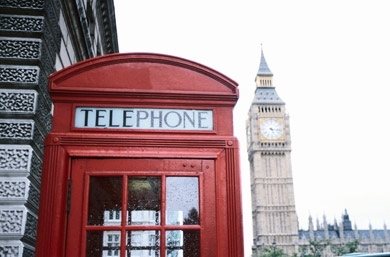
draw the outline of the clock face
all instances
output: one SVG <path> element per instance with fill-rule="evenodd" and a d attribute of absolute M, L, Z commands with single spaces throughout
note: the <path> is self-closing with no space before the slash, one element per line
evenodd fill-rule
<path fill-rule="evenodd" d="M 267 119 L 261 123 L 261 132 L 265 138 L 273 140 L 277 139 L 282 135 L 283 129 L 282 125 L 279 121 L 272 119 Z"/>

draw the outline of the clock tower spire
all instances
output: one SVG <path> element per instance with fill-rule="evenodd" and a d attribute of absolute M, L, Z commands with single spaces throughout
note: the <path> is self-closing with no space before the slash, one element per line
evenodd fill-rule
<path fill-rule="evenodd" d="M 257 88 L 258 87 L 273 87 L 273 82 L 272 77 L 273 79 L 273 74 L 268 66 L 264 56 L 263 50 L 261 47 L 261 57 L 259 69 L 257 73 L 256 79 L 255 79 Z"/>
<path fill-rule="evenodd" d="M 291 143 L 290 134 L 289 117 L 286 113 L 285 104 L 278 95 L 273 84 L 273 74 L 268 66 L 262 48 L 261 55 L 260 65 L 255 79 L 256 85 L 255 95 L 250 108 L 247 122 L 248 154 L 250 165 L 251 188 L 252 198 L 252 209 L 254 244 L 255 254 L 260 255 L 263 247 L 272 247 L 276 242 L 276 247 L 284 250 L 284 252 L 290 255 L 298 251 L 298 224 L 295 206 L 291 161 Z"/>

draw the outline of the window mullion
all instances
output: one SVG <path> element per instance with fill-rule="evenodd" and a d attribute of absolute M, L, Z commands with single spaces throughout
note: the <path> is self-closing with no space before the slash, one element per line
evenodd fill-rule
<path fill-rule="evenodd" d="M 84 195 L 84 199 L 87 199 L 84 201 L 83 212 L 83 219 L 82 224 L 83 222 L 82 238 L 81 249 L 83 249 L 81 253 L 81 256 L 85 256 L 86 254 L 86 240 L 87 230 L 86 232 L 88 218 L 89 208 L 88 210 L 89 198 L 89 188 L 90 176 L 86 174 L 85 175 L 85 182 L 84 186 L 85 188 Z"/>
<path fill-rule="evenodd" d="M 128 183 L 127 175 L 123 175 L 123 179 L 122 197 L 122 203 L 121 222 L 121 253 L 121 257 L 125 257 L 126 255 L 126 228 L 125 230 L 127 223 L 127 203 L 128 197 L 127 193 Z"/>
<path fill-rule="evenodd" d="M 165 247 L 166 239 L 166 234 L 165 230 L 166 222 L 166 176 L 164 175 L 162 175 L 161 182 L 161 225 L 160 240 L 160 244 L 161 256 L 165 256 L 165 252 L 166 246 Z"/>

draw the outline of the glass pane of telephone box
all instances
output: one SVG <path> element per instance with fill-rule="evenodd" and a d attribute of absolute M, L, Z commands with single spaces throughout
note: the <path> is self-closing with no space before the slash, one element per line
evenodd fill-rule
<path fill-rule="evenodd" d="M 161 201 L 161 177 L 128 177 L 128 225 L 160 225 Z"/>
<path fill-rule="evenodd" d="M 121 216 L 122 194 L 122 177 L 105 177 L 91 176 L 90 179 L 89 191 L 88 212 L 88 225 L 101 225 L 108 226 L 121 225 Z"/>
<path fill-rule="evenodd" d="M 173 230 L 171 231 L 166 231 L 166 257 L 200 257 L 200 241 L 199 230 Z"/>
<path fill-rule="evenodd" d="M 167 177 L 166 182 L 166 225 L 192 225 L 199 224 L 199 185 L 197 177 Z"/>
<path fill-rule="evenodd" d="M 127 231 L 127 257 L 160 257 L 160 231 L 156 230 L 148 230 L 144 231 Z"/>
<path fill-rule="evenodd" d="M 120 255 L 121 231 L 87 231 L 86 254 L 86 256 L 91 257 L 119 257 Z"/>

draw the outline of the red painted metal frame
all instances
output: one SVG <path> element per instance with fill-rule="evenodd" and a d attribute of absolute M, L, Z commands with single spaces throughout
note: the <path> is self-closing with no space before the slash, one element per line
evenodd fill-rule
<path fill-rule="evenodd" d="M 121 158 L 131 158 L 188 159 L 206 159 L 215 161 L 215 193 L 203 197 L 204 208 L 215 203 L 215 216 L 211 218 L 216 237 L 216 247 L 212 250 L 213 256 L 243 257 L 243 245 L 241 197 L 238 146 L 238 142 L 233 135 L 233 108 L 238 98 L 237 84 L 225 76 L 209 68 L 194 62 L 175 57 L 156 54 L 136 53 L 138 54 L 116 54 L 94 58 L 68 67 L 50 76 L 49 89 L 54 105 L 53 130 L 47 137 L 45 143 L 45 153 L 42 177 L 36 257 L 65 257 L 67 244 L 79 235 L 67 234 L 67 226 L 73 222 L 73 216 L 67 216 L 68 190 L 71 173 L 82 170 L 83 163 L 80 159 Z M 73 129 L 74 109 L 76 105 L 85 106 L 93 106 L 194 109 L 213 109 L 214 131 L 209 132 L 199 131 L 163 131 L 143 130 Z M 72 188 L 84 188 L 83 182 L 72 180 Z M 208 257 L 206 248 L 202 257 Z M 84 192 L 77 192 L 82 196 Z M 74 208 L 83 206 L 70 206 Z"/>

